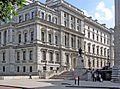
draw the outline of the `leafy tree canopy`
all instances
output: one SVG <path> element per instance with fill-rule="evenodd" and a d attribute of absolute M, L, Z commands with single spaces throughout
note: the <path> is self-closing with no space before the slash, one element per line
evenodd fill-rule
<path fill-rule="evenodd" d="M 17 15 L 16 8 L 20 8 L 24 6 L 24 4 L 28 1 L 26 0 L 0 0 L 0 20 L 4 21 L 2 22 L 7 22 L 13 18 L 11 17 Z"/>

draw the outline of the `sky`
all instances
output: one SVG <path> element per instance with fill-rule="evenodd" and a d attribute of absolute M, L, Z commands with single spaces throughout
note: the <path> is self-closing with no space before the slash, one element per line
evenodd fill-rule
<path fill-rule="evenodd" d="M 71 4 L 83 11 L 85 12 L 83 13 L 89 17 L 90 15 L 93 19 L 97 19 L 99 23 L 103 24 L 107 24 L 105 25 L 109 28 L 114 28 L 114 0 L 64 0 Z M 39 0 L 40 2 L 45 3 L 46 0 Z"/>

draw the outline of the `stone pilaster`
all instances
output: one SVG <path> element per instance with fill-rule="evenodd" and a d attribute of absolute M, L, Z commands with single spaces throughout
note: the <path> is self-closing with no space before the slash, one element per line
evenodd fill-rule
<path fill-rule="evenodd" d="M 115 53 L 115 58 L 114 62 L 115 64 L 112 71 L 112 81 L 115 82 L 120 82 L 120 34 L 119 36 L 120 32 L 120 23 L 118 27 L 117 25 L 115 28 L 115 36 L 114 34 L 115 40 L 115 50 L 114 55 Z"/>

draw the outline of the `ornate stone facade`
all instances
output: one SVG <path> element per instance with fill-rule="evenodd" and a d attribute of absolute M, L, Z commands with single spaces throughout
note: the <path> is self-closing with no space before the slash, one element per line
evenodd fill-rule
<path fill-rule="evenodd" d="M 113 60 L 111 56 L 110 55 L 112 51 L 111 50 L 113 38 L 112 39 L 113 34 L 112 30 L 109 29 L 99 23 L 84 15 L 84 12 L 73 6 L 63 0 L 47 0 L 45 4 L 36 1 L 27 5 L 22 9 L 18 10 L 18 16 L 14 17 L 12 21 L 8 24 L 3 24 L 5 23 L 1 22 L 0 31 L 0 74 L 7 74 L 13 75 L 20 74 L 25 75 L 23 74 L 35 73 L 35 75 L 39 71 L 47 70 L 48 71 L 53 70 L 57 70 L 62 67 L 64 67 L 70 69 L 74 69 L 77 65 L 78 52 L 79 48 L 82 48 L 85 68 L 101 68 L 107 65 L 108 60 L 108 54 L 109 56 L 109 60 Z M 113 61 L 111 61 L 111 66 L 113 65 Z M 90 32 L 90 36 L 88 36 L 88 32 Z M 101 48 L 102 46 L 101 50 L 100 52 L 100 46 Z M 93 46 L 95 47 L 93 50 Z M 98 45 L 99 47 L 97 50 Z M 102 41 L 99 40 L 102 39 Z"/>

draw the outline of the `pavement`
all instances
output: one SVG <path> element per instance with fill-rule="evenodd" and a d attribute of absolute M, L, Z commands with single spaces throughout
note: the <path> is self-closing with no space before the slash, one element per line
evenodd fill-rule
<path fill-rule="evenodd" d="M 98 82 L 86 81 L 80 81 L 79 86 L 74 84 L 74 81 L 72 80 L 67 80 L 51 79 L 17 79 L 19 80 L 15 79 L 17 80 L 13 79 L 15 80 L 0 80 L 0 89 L 120 89 L 120 84 L 118 83 L 113 83 L 109 81 Z"/>

